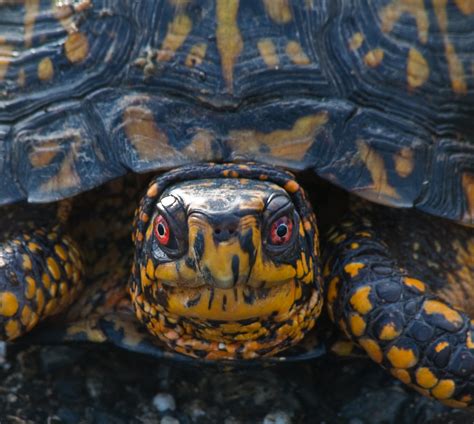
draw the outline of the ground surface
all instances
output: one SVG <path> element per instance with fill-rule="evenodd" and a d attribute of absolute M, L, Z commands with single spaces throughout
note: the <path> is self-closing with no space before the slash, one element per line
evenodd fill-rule
<path fill-rule="evenodd" d="M 244 423 L 284 424 L 291 423 L 347 423 L 352 424 L 375 423 L 474 423 L 474 413 L 445 408 L 406 389 L 369 361 L 361 359 L 341 359 L 328 357 L 305 363 L 264 369 L 252 369 L 239 372 L 226 372 L 212 368 L 186 367 L 107 347 L 75 346 L 33 347 L 20 350 L 9 349 L 0 369 L 0 423 L 160 423 L 164 424 L 211 423 L 237 424 Z M 176 406 L 174 410 L 160 412 L 157 407 L 173 406 L 173 399 Z"/>

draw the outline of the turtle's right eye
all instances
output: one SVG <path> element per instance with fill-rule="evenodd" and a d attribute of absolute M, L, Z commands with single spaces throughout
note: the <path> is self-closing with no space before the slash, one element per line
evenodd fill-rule
<path fill-rule="evenodd" d="M 154 225 L 154 233 L 157 240 L 161 245 L 166 246 L 169 244 L 170 238 L 170 229 L 168 223 L 166 219 L 163 215 L 159 215 L 155 218 Z"/>

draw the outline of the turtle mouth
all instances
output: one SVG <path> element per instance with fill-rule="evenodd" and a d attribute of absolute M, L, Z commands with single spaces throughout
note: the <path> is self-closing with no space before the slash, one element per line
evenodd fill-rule
<path fill-rule="evenodd" d="M 313 326 L 321 310 L 322 300 L 319 292 L 312 286 L 294 279 L 284 284 L 268 288 L 257 288 L 246 286 L 237 286 L 231 289 L 225 289 L 206 286 L 197 288 L 186 288 L 172 287 L 159 282 L 154 285 L 153 296 L 156 301 L 152 304 L 145 301 L 142 296 L 132 292 L 132 298 L 138 319 L 144 323 L 150 332 L 166 344 L 170 349 L 189 356 L 211 360 L 253 359 L 271 356 L 298 343 Z"/>

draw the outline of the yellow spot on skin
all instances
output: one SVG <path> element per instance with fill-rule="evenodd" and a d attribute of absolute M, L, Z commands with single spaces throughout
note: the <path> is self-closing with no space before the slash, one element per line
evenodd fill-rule
<path fill-rule="evenodd" d="M 369 295 L 371 291 L 371 287 L 365 286 L 366 287 L 361 287 L 357 289 L 350 299 L 350 302 L 353 308 L 361 314 L 363 315 L 367 313 L 372 310 L 373 306 L 369 299 Z M 355 263 L 353 264 L 349 264 L 345 266 L 345 271 L 349 273 L 346 268 L 352 265 L 358 265 Z"/>
<path fill-rule="evenodd" d="M 358 148 L 360 157 L 365 164 L 371 175 L 373 182 L 373 187 L 374 195 L 365 195 L 370 199 L 376 200 L 380 203 L 385 195 L 391 198 L 399 199 L 399 195 L 393 187 L 389 183 L 384 161 L 382 157 L 365 142 L 358 139 L 356 143 Z"/>
<path fill-rule="evenodd" d="M 417 279 L 408 277 L 405 277 L 403 280 L 404 284 L 407 286 L 415 288 L 420 292 L 422 292 L 422 293 L 426 291 L 426 285 L 421 281 Z"/>
<path fill-rule="evenodd" d="M 263 0 L 264 7 L 267 13 L 273 21 L 279 24 L 284 24 L 289 22 L 293 19 L 291 10 L 289 6 L 289 0 Z"/>
<path fill-rule="evenodd" d="M 14 47 L 9 45 L 3 44 L 3 46 L 0 42 L 0 80 L 1 82 L 4 78 L 8 70 L 9 65 L 13 57 L 14 51 L 13 53 Z"/>
<path fill-rule="evenodd" d="M 23 262 L 23 268 L 28 271 L 31 271 L 32 269 L 32 263 L 30 258 L 27 254 L 23 254 L 22 256 Z"/>
<path fill-rule="evenodd" d="M 296 193 L 300 188 L 299 184 L 295 181 L 294 180 L 290 180 L 285 184 L 284 189 L 290 193 Z"/>
<path fill-rule="evenodd" d="M 168 138 L 165 132 L 157 127 L 155 121 L 152 111 L 143 106 L 130 106 L 124 110 L 123 120 L 126 134 L 141 159 L 152 160 L 159 159 L 163 162 L 172 157 L 176 157 L 177 153 L 175 149 L 169 145 Z"/>
<path fill-rule="evenodd" d="M 379 337 L 380 340 L 392 340 L 394 339 L 400 335 L 401 331 L 396 329 L 396 326 L 392 323 L 389 323 L 385 324 L 380 332 Z"/>
<path fill-rule="evenodd" d="M 417 363 L 418 359 L 412 349 L 406 349 L 402 347 L 392 346 L 387 353 L 387 357 L 391 363 L 395 368 L 400 368 L 404 369 L 409 368 L 413 366 Z"/>
<path fill-rule="evenodd" d="M 20 324 L 17 320 L 11 319 L 6 323 L 5 328 L 6 334 L 8 339 L 11 340 L 20 336 L 21 332 L 21 328 Z"/>
<path fill-rule="evenodd" d="M 147 192 L 147 196 L 150 197 L 155 197 L 158 193 L 158 185 L 159 184 L 155 183 L 148 188 Z"/>
<path fill-rule="evenodd" d="M 363 348 L 372 360 L 373 360 L 378 363 L 381 363 L 383 358 L 383 354 L 381 349 L 377 342 L 374 340 L 366 338 L 363 338 L 358 341 L 359 343 Z"/>
<path fill-rule="evenodd" d="M 239 0 L 217 0 L 216 10 L 217 18 L 217 26 L 216 30 L 217 46 L 220 54 L 224 80 L 226 81 L 227 88 L 229 92 L 233 92 L 233 70 L 235 61 L 240 54 L 243 48 L 243 41 L 237 23 L 237 16 L 239 4 Z"/>
<path fill-rule="evenodd" d="M 435 398 L 440 399 L 446 399 L 450 398 L 453 394 L 455 389 L 455 383 L 453 380 L 449 379 L 442 379 L 444 380 L 440 380 L 438 384 L 431 390 L 431 393 Z"/>
<path fill-rule="evenodd" d="M 471 331 L 468 331 L 467 334 L 466 340 L 466 344 L 469 349 L 474 349 L 474 339 L 473 335 Z"/>
<path fill-rule="evenodd" d="M 328 288 L 328 292 L 327 297 L 330 304 L 334 302 L 337 297 L 338 289 L 338 285 L 340 281 L 339 277 L 334 277 L 330 282 Z"/>
<path fill-rule="evenodd" d="M 19 307 L 19 304 L 17 298 L 14 293 L 8 292 L 0 292 L 0 315 L 6 317 L 10 317 L 14 315 L 17 311 Z"/>
<path fill-rule="evenodd" d="M 40 0 L 26 0 L 25 3 L 24 28 L 25 36 L 24 34 L 25 43 L 25 47 L 27 48 L 31 47 L 32 40 L 35 21 L 38 14 Z"/>
<path fill-rule="evenodd" d="M 426 300 L 423 305 L 424 311 L 428 314 L 439 314 L 443 316 L 446 320 L 458 327 L 462 325 L 462 318 L 460 314 L 456 311 L 442 302 L 434 300 Z"/>
<path fill-rule="evenodd" d="M 279 64 L 279 58 L 274 44 L 272 40 L 267 38 L 268 39 L 263 39 L 259 41 L 257 45 L 260 53 L 266 65 L 270 68 L 276 68 Z"/>
<path fill-rule="evenodd" d="M 61 260 L 66 261 L 67 259 L 67 254 L 64 248 L 60 245 L 55 245 L 54 248 L 55 252 Z"/>
<path fill-rule="evenodd" d="M 397 378 L 401 381 L 406 384 L 410 384 L 411 382 L 411 378 L 409 372 L 404 369 L 397 369 L 395 368 L 391 370 L 392 375 Z"/>
<path fill-rule="evenodd" d="M 51 279 L 49 275 L 50 274 L 44 273 L 42 275 L 42 282 L 45 288 L 48 289 L 50 288 L 51 284 Z"/>
<path fill-rule="evenodd" d="M 384 56 L 384 52 L 382 49 L 378 48 L 370 51 L 364 56 L 364 63 L 369 67 L 373 68 L 379 66 L 382 62 Z"/>
<path fill-rule="evenodd" d="M 28 245 L 28 249 L 32 252 L 36 252 L 41 251 L 41 248 L 37 243 L 33 242 L 29 242 Z"/>
<path fill-rule="evenodd" d="M 295 41 L 289 41 L 286 47 L 286 53 L 289 57 L 292 62 L 297 65 L 309 65 L 311 62 L 309 58 L 304 51 L 299 43 Z"/>
<path fill-rule="evenodd" d="M 193 67 L 202 64 L 204 58 L 206 53 L 207 47 L 208 46 L 204 43 L 200 43 L 193 46 L 192 47 L 185 61 L 185 65 L 189 67 Z"/>
<path fill-rule="evenodd" d="M 157 61 L 169 61 L 173 57 L 175 53 L 181 46 L 183 44 L 192 28 L 192 20 L 186 15 L 178 14 L 168 26 L 167 32 L 161 47 L 156 56 Z"/>
<path fill-rule="evenodd" d="M 349 48 L 354 51 L 360 48 L 364 40 L 364 37 L 362 33 L 358 32 L 356 32 L 351 38 L 349 42 Z"/>
<path fill-rule="evenodd" d="M 398 153 L 394 154 L 393 157 L 395 165 L 395 170 L 400 177 L 405 178 L 409 176 L 413 172 L 414 166 L 414 153 L 412 149 L 407 147 L 401 149 Z"/>
<path fill-rule="evenodd" d="M 25 295 L 27 299 L 31 299 L 34 297 L 36 289 L 36 283 L 34 279 L 30 276 L 26 276 L 25 281 L 26 281 L 25 294 Z"/>
<path fill-rule="evenodd" d="M 265 147 L 270 151 L 264 155 L 286 161 L 290 160 L 299 162 L 303 160 L 306 153 L 314 143 L 316 135 L 320 132 L 329 119 L 327 112 L 321 112 L 316 114 L 302 117 L 298 119 L 290 130 L 277 130 L 267 133 L 260 132 L 255 130 L 248 130 L 230 131 L 229 134 L 228 146 L 235 152 L 243 152 L 247 157 L 252 158 L 261 154 L 262 147 Z"/>
<path fill-rule="evenodd" d="M 364 268 L 366 266 L 362 263 L 349 263 L 351 264 L 347 264 L 344 268 L 344 271 L 350 275 L 353 278 L 358 275 L 359 271 L 360 270 Z"/>
<path fill-rule="evenodd" d="M 41 81 L 48 81 L 52 79 L 54 75 L 54 71 L 53 64 L 50 58 L 49 57 L 45 57 L 39 62 L 37 71 L 38 77 Z"/>
<path fill-rule="evenodd" d="M 55 280 L 59 280 L 61 276 L 60 268 L 59 267 L 57 263 L 54 259 L 55 258 L 48 257 L 47 260 L 47 265 L 48 269 Z"/>
<path fill-rule="evenodd" d="M 75 64 L 84 61 L 87 57 L 89 50 L 89 45 L 88 40 L 86 35 L 80 32 L 76 32 L 69 34 L 64 44 L 65 54 L 67 58 L 71 63 Z"/>
<path fill-rule="evenodd" d="M 21 315 L 21 322 L 26 328 L 30 322 L 32 316 L 32 312 L 31 308 L 27 305 L 25 305 L 22 310 Z"/>
<path fill-rule="evenodd" d="M 416 48 L 410 48 L 408 55 L 407 70 L 407 81 L 410 88 L 415 89 L 423 85 L 428 79 L 430 71 L 428 63 L 421 53 Z"/>
<path fill-rule="evenodd" d="M 395 24 L 400 18 L 403 13 L 409 13 L 415 18 L 418 32 L 418 37 L 423 44 L 427 42 L 428 38 L 429 22 L 428 16 L 424 4 L 424 0 L 392 0 L 392 2 L 381 10 L 380 17 L 382 24 L 382 31 L 387 32 L 391 32 Z"/>
<path fill-rule="evenodd" d="M 445 341 L 438 343 L 435 348 L 435 351 L 438 353 L 442 351 L 444 349 L 449 346 L 449 343 Z"/>
<path fill-rule="evenodd" d="M 354 336 L 359 337 L 363 335 L 365 331 L 366 327 L 366 323 L 364 319 L 358 314 L 352 313 L 350 316 L 349 321 L 350 327 Z"/>
<path fill-rule="evenodd" d="M 359 243 L 351 243 L 350 248 L 354 250 L 359 248 L 360 247 Z"/>
<path fill-rule="evenodd" d="M 417 383 L 422 387 L 428 389 L 434 386 L 438 383 L 438 379 L 429 368 L 425 367 L 421 367 L 416 371 L 416 375 L 415 373 Z"/>
<path fill-rule="evenodd" d="M 474 0 L 455 0 L 455 3 L 461 12 L 466 15 L 474 14 Z"/>
<path fill-rule="evenodd" d="M 469 223 L 474 224 L 474 174 L 467 173 L 463 173 L 462 178 L 462 185 L 464 190 L 466 201 L 467 211 L 465 220 Z"/>

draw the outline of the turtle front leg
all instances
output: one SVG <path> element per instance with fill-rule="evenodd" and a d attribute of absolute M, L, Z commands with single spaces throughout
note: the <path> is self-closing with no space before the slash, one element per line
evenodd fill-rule
<path fill-rule="evenodd" d="M 464 407 L 474 404 L 474 319 L 474 231 L 430 217 L 424 217 L 411 212 L 390 210 L 380 207 L 368 207 L 368 213 L 359 212 L 328 234 L 324 272 L 328 310 L 332 320 L 376 362 L 389 371 L 394 376 L 423 394 L 434 398 L 452 407 Z"/>
<path fill-rule="evenodd" d="M 39 322 L 50 316 L 64 311 L 76 298 L 81 289 L 82 261 L 76 245 L 72 239 L 63 232 L 63 224 L 69 209 L 67 202 L 59 205 L 37 206 L 23 204 L 2 208 L 2 219 L 0 225 L 0 340 L 13 340 L 34 328 Z"/>

